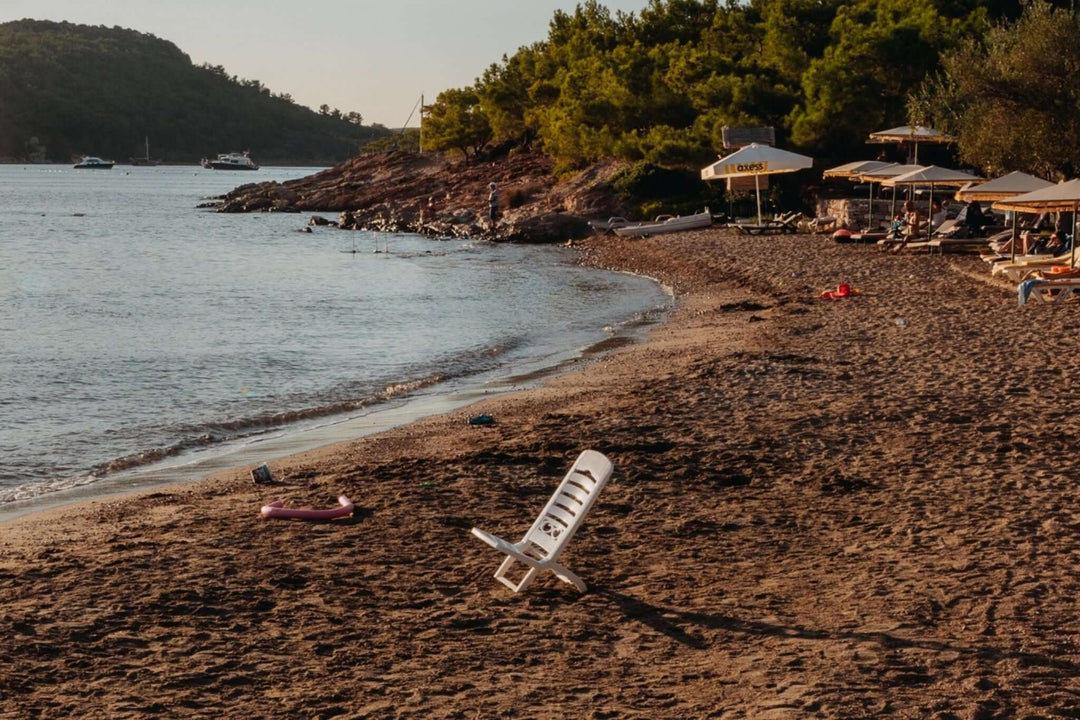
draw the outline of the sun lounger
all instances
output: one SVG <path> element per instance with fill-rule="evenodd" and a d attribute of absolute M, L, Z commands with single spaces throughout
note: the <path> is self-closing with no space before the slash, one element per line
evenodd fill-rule
<path fill-rule="evenodd" d="M 1003 276 L 1015 282 L 1019 282 L 1025 279 L 1035 271 L 1056 265 L 1070 265 L 1073 259 L 1071 251 L 1058 255 L 1049 254 L 1018 256 L 1015 261 L 1005 260 L 995 263 L 992 268 L 992 275 L 996 277 Z"/>
<path fill-rule="evenodd" d="M 735 228 L 740 234 L 757 235 L 787 233 L 795 233 L 799 232 L 797 221 L 802 215 L 798 212 L 792 212 L 761 224 L 743 223 L 735 223 L 729 226 Z"/>
<path fill-rule="evenodd" d="M 816 233 L 829 233 L 834 232 L 837 228 L 838 222 L 836 217 L 832 216 L 815 217 L 806 223 L 806 227 L 809 232 Z"/>
<path fill-rule="evenodd" d="M 1080 289 L 1080 278 L 1048 279 L 1036 278 L 1025 280 L 1018 285 L 1018 304 L 1023 307 L 1031 298 L 1046 303 L 1062 303 Z"/>
<path fill-rule="evenodd" d="M 898 244 L 891 248 L 894 252 L 898 252 L 902 251 L 909 252 L 913 252 L 919 250 L 931 251 L 931 241 L 924 237 L 908 242 L 902 245 Z"/>
<path fill-rule="evenodd" d="M 885 250 L 892 252 L 907 251 L 911 251 L 930 248 L 930 240 L 925 236 L 918 236 L 905 239 L 898 239 L 890 235 L 877 241 L 877 244 Z"/>
<path fill-rule="evenodd" d="M 934 238 L 930 240 L 929 245 L 931 253 L 935 251 L 942 253 L 948 250 L 977 250 L 985 248 L 987 244 L 986 238 L 968 238 L 946 237 L 944 238 Z"/>
<path fill-rule="evenodd" d="M 988 234 L 986 241 L 987 244 L 992 250 L 999 251 L 1003 248 L 1008 246 L 1014 235 L 1012 230 L 1006 230 L 993 234 Z"/>
<path fill-rule="evenodd" d="M 951 238 L 958 234 L 964 227 L 955 219 L 950 219 L 943 222 L 939 227 L 935 228 L 931 234 L 931 239 L 940 238 Z"/>
<path fill-rule="evenodd" d="M 520 542 L 514 544 L 474 527 L 471 532 L 475 536 L 507 556 L 495 574 L 495 578 L 516 593 L 530 586 L 539 571 L 549 570 L 562 580 L 573 585 L 581 592 L 586 592 L 586 585 L 581 579 L 558 562 L 559 557 L 589 512 L 598 494 L 612 474 L 613 464 L 599 452 L 587 450 L 580 455 L 536 520 Z M 516 584 L 505 576 L 507 572 L 518 561 L 529 567 L 521 581 Z"/>

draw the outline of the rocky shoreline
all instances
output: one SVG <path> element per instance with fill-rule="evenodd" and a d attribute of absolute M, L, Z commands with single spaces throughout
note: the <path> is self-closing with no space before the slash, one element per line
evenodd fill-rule
<path fill-rule="evenodd" d="M 337 222 L 318 216 L 311 218 L 311 225 L 334 225 L 342 229 L 421 234 L 437 238 L 473 237 L 505 242 L 556 243 L 580 239 L 594 232 L 586 220 L 626 214 L 609 180 L 623 165 L 617 162 L 600 163 L 565 180 L 555 178 L 551 161 L 540 154 L 523 152 L 492 162 L 469 164 L 455 163 L 442 155 L 394 152 L 363 155 L 314 175 L 284 183 L 270 182 L 247 184 L 198 207 L 229 213 L 262 212 L 339 212 Z M 486 218 L 488 183 L 496 182 L 501 198 L 501 218 L 493 228 Z"/>

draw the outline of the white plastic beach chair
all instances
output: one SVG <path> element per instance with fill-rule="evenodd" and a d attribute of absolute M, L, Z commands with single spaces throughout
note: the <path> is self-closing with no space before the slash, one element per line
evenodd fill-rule
<path fill-rule="evenodd" d="M 581 592 L 586 592 L 586 584 L 578 577 L 556 561 L 584 520 L 600 491 L 611 476 L 613 465 L 605 456 L 596 451 L 586 450 L 580 455 L 532 526 L 520 542 L 513 544 L 474 527 L 472 534 L 494 548 L 507 555 L 495 574 L 495 578 L 515 592 L 520 592 L 530 585 L 539 571 L 550 570 L 560 579 L 575 586 Z M 505 576 L 515 562 L 520 562 L 530 567 L 521 581 L 515 584 Z"/>

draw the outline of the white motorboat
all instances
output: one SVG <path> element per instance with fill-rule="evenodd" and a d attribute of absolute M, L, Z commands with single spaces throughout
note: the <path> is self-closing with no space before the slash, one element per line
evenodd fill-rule
<path fill-rule="evenodd" d="M 201 165 L 205 168 L 219 170 L 259 170 L 259 166 L 250 159 L 248 152 L 232 152 L 220 154 L 214 159 L 203 159 Z"/>
<path fill-rule="evenodd" d="M 76 169 L 111 169 L 115 165 L 114 161 L 101 159 L 101 158 L 89 156 L 83 156 L 73 167 Z"/>
<path fill-rule="evenodd" d="M 706 211 L 686 216 L 659 216 L 654 221 L 613 228 L 614 232 L 621 237 L 633 238 L 640 237 L 648 237 L 652 235 L 697 229 L 707 227 L 712 224 L 712 215 L 710 211 Z"/>

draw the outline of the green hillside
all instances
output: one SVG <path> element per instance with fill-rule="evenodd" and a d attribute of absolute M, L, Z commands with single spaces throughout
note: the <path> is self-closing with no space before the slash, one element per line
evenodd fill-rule
<path fill-rule="evenodd" d="M 258 81 L 231 78 L 223 67 L 194 66 L 188 56 L 170 42 L 132 30 L 28 20 L 0 24 L 0 160 L 45 160 L 63 162 L 83 153 L 123 160 L 144 154 L 144 138 L 149 137 L 152 156 L 168 162 L 197 162 L 201 157 L 234 150 L 247 150 L 262 164 L 333 164 L 356 154 L 359 146 L 389 133 L 386 128 L 361 126 L 359 114 L 324 111 L 320 113 L 294 103 L 288 95 L 275 95 Z"/>

